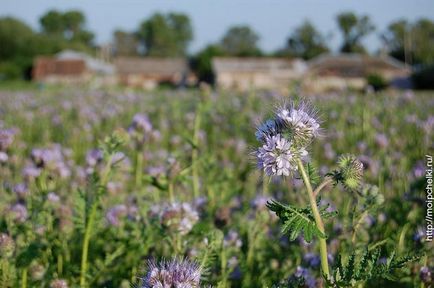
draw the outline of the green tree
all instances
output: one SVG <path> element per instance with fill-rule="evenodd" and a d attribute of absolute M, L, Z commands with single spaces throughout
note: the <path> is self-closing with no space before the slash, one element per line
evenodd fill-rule
<path fill-rule="evenodd" d="M 382 39 L 386 46 L 389 51 L 389 54 L 399 60 L 404 61 L 406 60 L 406 51 L 410 48 L 408 44 L 409 44 L 408 37 L 410 32 L 411 26 L 406 20 L 400 20 L 394 22 L 390 24 L 385 32 L 381 36 Z"/>
<path fill-rule="evenodd" d="M 145 54 L 149 56 L 166 57 L 186 56 L 188 45 L 193 38 L 193 32 L 189 17 L 187 15 L 175 13 L 164 14 L 156 13 L 148 19 L 142 22 L 137 33 L 140 41 L 145 46 Z"/>
<path fill-rule="evenodd" d="M 419 64 L 434 64 L 434 22 L 428 19 L 424 18 L 417 21 L 413 26 L 412 31 L 413 39 L 411 39 L 412 45 L 414 63 Z"/>
<path fill-rule="evenodd" d="M 202 50 L 197 53 L 195 57 L 193 57 L 192 62 L 192 67 L 198 76 L 199 80 L 207 83 L 214 84 L 215 78 L 212 67 L 212 60 L 214 57 L 223 56 L 224 52 L 220 46 L 215 44 L 211 44 L 206 47 Z"/>
<path fill-rule="evenodd" d="M 137 55 L 138 43 L 139 42 L 138 38 L 136 34 L 120 30 L 116 30 L 113 34 L 114 42 L 114 46 L 116 55 L 128 56 Z"/>
<path fill-rule="evenodd" d="M 349 52 L 347 53 L 355 52 L 364 53 L 366 49 L 362 46 L 361 41 L 364 37 L 375 30 L 375 27 L 368 16 L 358 16 L 351 12 L 345 12 L 338 15 L 336 19 L 338 25 L 343 37 L 343 43 L 341 47 L 341 52 Z"/>
<path fill-rule="evenodd" d="M 63 36 L 62 34 L 64 33 L 65 28 L 63 14 L 60 12 L 56 10 L 53 10 L 49 11 L 40 18 L 39 21 L 42 27 L 42 31 L 47 34 Z"/>
<path fill-rule="evenodd" d="M 248 26 L 234 26 L 229 29 L 223 37 L 221 41 L 221 46 L 223 50 L 227 55 L 234 56 L 258 56 L 262 54 L 260 50 L 257 45 L 259 40 L 259 35 Z"/>
<path fill-rule="evenodd" d="M 325 52 L 328 52 L 329 50 L 325 42 L 325 39 L 322 34 L 318 31 L 316 29 L 312 23 L 306 20 L 302 25 L 295 29 L 295 30 L 289 38 L 287 42 L 287 47 L 285 49 L 290 56 L 300 57 L 304 59 L 310 59 L 315 57 Z"/>
<path fill-rule="evenodd" d="M 434 63 L 434 22 L 428 19 L 420 19 L 414 23 L 410 23 L 405 20 L 399 20 L 390 24 L 387 29 L 382 35 L 382 39 L 386 46 L 391 56 L 410 64 L 430 64 Z"/>
<path fill-rule="evenodd" d="M 10 17 L 3 18 L 0 18 L 0 78 L 16 78 L 22 76 L 24 71 L 24 70 L 31 68 L 32 59 L 35 53 L 35 47 L 34 45 L 36 38 L 35 34 L 31 28 L 21 21 Z"/>
<path fill-rule="evenodd" d="M 52 37 L 53 41 L 61 41 L 65 40 L 71 42 L 73 47 L 81 47 L 80 43 L 88 47 L 92 46 L 92 42 L 94 38 L 94 34 L 91 32 L 85 29 L 86 19 L 84 15 L 81 11 L 73 10 L 62 13 L 55 10 L 49 11 L 40 18 L 40 23 L 42 27 L 42 31 L 43 33 Z"/>

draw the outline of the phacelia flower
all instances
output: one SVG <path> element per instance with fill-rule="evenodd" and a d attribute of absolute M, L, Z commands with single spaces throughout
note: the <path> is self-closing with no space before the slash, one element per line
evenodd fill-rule
<path fill-rule="evenodd" d="M 0 163 L 4 163 L 8 162 L 9 158 L 8 154 L 4 152 L 0 151 Z"/>
<path fill-rule="evenodd" d="M 50 284 L 50 288 L 68 288 L 68 284 L 67 284 L 66 280 L 60 279 L 55 279 L 57 280 L 53 280 Z"/>
<path fill-rule="evenodd" d="M 429 267 L 425 266 L 421 267 L 419 275 L 422 282 L 426 284 L 430 284 L 432 281 L 432 274 Z"/>
<path fill-rule="evenodd" d="M 132 122 L 129 128 L 130 132 L 132 130 L 140 131 L 143 133 L 148 133 L 152 131 L 152 125 L 147 115 L 143 114 L 136 114 L 133 118 Z"/>
<path fill-rule="evenodd" d="M 275 119 L 270 119 L 258 126 L 256 133 L 255 134 L 255 135 L 258 141 L 264 141 L 268 138 L 276 135 L 279 134 L 280 130 L 278 123 Z"/>
<path fill-rule="evenodd" d="M 185 288 L 195 288 L 200 287 L 201 269 L 197 263 L 186 260 L 174 259 L 170 261 L 162 261 L 158 263 L 151 261 L 148 262 L 148 271 L 140 287 L 143 288 L 159 287 L 164 288 L 174 287 Z"/>
<path fill-rule="evenodd" d="M 285 138 L 282 135 L 278 134 L 275 136 L 267 137 L 263 146 L 259 148 L 256 155 L 258 160 L 258 167 L 263 170 L 267 175 L 272 176 L 276 175 L 279 176 L 289 176 L 291 172 L 297 170 L 297 160 L 303 157 L 307 156 L 307 151 L 302 147 L 296 148 L 298 147 L 293 146 L 291 141 Z"/>
<path fill-rule="evenodd" d="M 7 234 L 4 233 L 0 234 L 0 257 L 5 258 L 10 258 L 14 254 L 15 248 L 15 243 L 13 239 Z"/>
<path fill-rule="evenodd" d="M 302 280 L 304 284 L 305 285 L 301 287 L 313 288 L 317 287 L 317 282 L 308 269 L 300 266 L 298 266 L 295 272 L 289 279 L 289 283 L 298 283 L 296 282 Z"/>
<path fill-rule="evenodd" d="M 7 129 L 0 129 L 0 151 L 6 151 L 6 149 L 8 149 L 13 142 L 14 140 L 14 134 L 13 130 Z"/>
<path fill-rule="evenodd" d="M 179 233 L 182 235 L 188 234 L 199 219 L 199 215 L 197 211 L 188 203 L 173 203 L 163 209 L 160 215 L 161 222 L 164 227 L 171 231 Z"/>
<path fill-rule="evenodd" d="M 28 216 L 28 212 L 26 206 L 22 205 L 24 204 L 17 203 L 10 208 L 10 214 L 12 218 L 13 219 L 17 222 L 20 223 L 24 223 L 26 220 Z"/>
<path fill-rule="evenodd" d="M 320 132 L 320 128 L 319 121 L 316 116 L 316 112 L 306 103 L 302 102 L 298 106 L 293 103 L 288 106 L 280 107 L 276 113 L 277 117 L 276 121 L 282 126 L 285 134 L 288 133 L 295 143 L 302 145 L 306 145 L 310 143 L 313 139 L 315 137 L 319 136 Z"/>

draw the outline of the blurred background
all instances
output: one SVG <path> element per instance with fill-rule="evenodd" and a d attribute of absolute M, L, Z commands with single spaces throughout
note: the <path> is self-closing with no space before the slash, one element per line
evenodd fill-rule
<path fill-rule="evenodd" d="M 348 89 L 382 89 L 388 86 L 400 88 L 417 88 L 424 89 L 433 87 L 434 37 L 434 4 L 429 0 L 384 2 L 370 1 L 306 1 L 302 3 L 278 1 L 223 1 L 207 3 L 194 0 L 181 4 L 171 1 L 91 1 L 14 1 L 2 0 L 0 14 L 0 82 L 20 80 L 44 83 L 74 83 L 102 85 L 124 85 L 150 89 L 163 85 L 175 87 L 184 86 L 196 87 L 201 82 L 228 88 L 247 89 L 251 87 L 269 89 L 285 89 L 296 80 L 306 89 L 313 92 Z"/>

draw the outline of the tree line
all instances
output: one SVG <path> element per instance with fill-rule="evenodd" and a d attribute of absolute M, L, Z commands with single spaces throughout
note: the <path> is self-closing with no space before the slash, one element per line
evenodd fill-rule
<path fill-rule="evenodd" d="M 214 56 L 260 57 L 264 56 L 299 57 L 308 60 L 330 50 L 328 44 L 330 36 L 324 35 L 307 19 L 292 31 L 281 48 L 274 52 L 266 54 L 259 47 L 260 35 L 247 25 L 239 25 L 229 28 L 219 41 L 210 44 L 193 55 L 187 53 L 194 36 L 191 20 L 187 15 L 180 13 L 156 13 L 142 21 L 134 31 L 115 30 L 113 34 L 113 52 L 115 56 L 191 57 L 192 65 L 201 80 L 212 81 L 211 60 Z M 82 12 L 74 10 L 62 12 L 55 10 L 50 10 L 39 19 L 40 28 L 36 31 L 18 19 L 7 17 L 0 18 L 0 78 L 16 78 L 29 76 L 33 58 L 38 55 L 50 55 L 67 48 L 94 53 L 96 46 L 93 33 L 86 29 L 86 17 Z M 391 56 L 412 65 L 428 65 L 434 63 L 434 22 L 429 19 L 420 19 L 414 22 L 403 20 L 394 21 L 383 31 L 379 33 L 385 51 Z M 369 16 L 356 14 L 352 12 L 344 12 L 336 15 L 336 23 L 343 40 L 338 50 L 348 53 L 367 53 L 362 40 L 377 29 Z"/>

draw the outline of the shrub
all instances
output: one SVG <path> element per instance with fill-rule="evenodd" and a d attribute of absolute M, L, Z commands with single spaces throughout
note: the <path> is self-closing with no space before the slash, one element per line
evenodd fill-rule
<path fill-rule="evenodd" d="M 384 77 L 378 74 L 371 74 L 367 76 L 367 84 L 373 87 L 375 91 L 379 91 L 384 89 L 387 88 L 388 84 L 388 83 L 384 78 Z"/>

